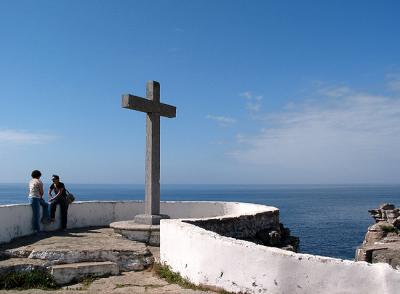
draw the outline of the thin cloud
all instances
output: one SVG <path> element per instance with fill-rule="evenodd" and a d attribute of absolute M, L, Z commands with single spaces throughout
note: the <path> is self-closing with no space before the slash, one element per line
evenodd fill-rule
<path fill-rule="evenodd" d="M 213 145 L 224 145 L 228 143 L 228 141 L 223 140 L 220 140 L 216 141 L 211 141 L 210 144 Z"/>
<path fill-rule="evenodd" d="M 387 85 L 389 89 L 396 92 L 400 92 L 400 74 L 396 74 L 392 73 L 393 74 L 387 74 L 386 77 L 387 81 Z"/>
<path fill-rule="evenodd" d="M 181 51 L 181 48 L 177 47 L 173 47 L 168 49 L 170 53 L 177 53 Z"/>
<path fill-rule="evenodd" d="M 352 90 L 348 87 L 344 86 L 338 87 L 333 86 L 329 87 L 319 88 L 318 93 L 324 96 L 331 97 L 343 97 L 343 96 L 351 94 Z"/>
<path fill-rule="evenodd" d="M 239 96 L 246 98 L 246 108 L 249 112 L 254 113 L 260 112 L 262 104 L 261 102 L 263 98 L 261 95 L 255 95 L 250 91 L 245 91 L 247 92 L 240 93 Z"/>
<path fill-rule="evenodd" d="M 7 129 L 0 129 L 0 143 L 23 144 L 21 145 L 36 144 L 41 144 L 46 143 L 55 139 L 56 139 L 56 137 L 51 135 L 31 132 L 19 130 Z"/>
<path fill-rule="evenodd" d="M 235 123 L 236 123 L 236 119 L 228 117 L 223 116 L 207 115 L 206 118 L 210 120 L 212 120 L 218 123 L 219 126 L 226 127 L 231 125 Z"/>
<path fill-rule="evenodd" d="M 249 91 L 245 91 L 247 92 L 240 93 L 239 96 L 245 97 L 247 99 L 251 99 L 252 97 L 252 93 Z"/>
<path fill-rule="evenodd" d="M 293 180 L 290 175 L 294 170 L 315 175 L 315 183 L 324 177 L 340 181 L 365 181 L 373 179 L 389 181 L 395 179 L 400 180 L 400 99 L 357 92 L 345 87 L 335 89 L 331 87 L 322 99 L 301 104 L 294 104 L 282 112 L 264 116 L 263 127 L 255 134 L 241 134 L 237 136 L 238 148 L 229 154 L 239 161 L 268 167 L 287 176 L 289 181 Z M 321 95 L 321 91 L 317 91 L 317 95 Z M 300 179 L 302 174 L 296 174 Z"/>
<path fill-rule="evenodd" d="M 261 108 L 261 103 L 257 102 L 250 102 L 246 103 L 246 109 L 252 112 L 259 112 Z"/>

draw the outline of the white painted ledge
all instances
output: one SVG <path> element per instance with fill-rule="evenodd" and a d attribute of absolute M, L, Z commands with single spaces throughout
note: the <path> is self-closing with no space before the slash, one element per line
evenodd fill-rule
<path fill-rule="evenodd" d="M 137 215 L 143 213 L 144 209 L 144 205 L 143 201 L 78 201 L 70 205 L 68 212 L 68 228 L 78 228 L 94 226 L 108 226 L 111 222 L 127 220 L 132 220 Z M 169 215 L 172 218 L 199 218 L 223 216 L 228 214 L 237 215 L 239 207 L 233 203 L 226 202 L 198 201 L 166 201 L 161 203 L 161 213 Z M 16 204 L 12 205 L 0 205 L 0 244 L 9 242 L 15 238 L 32 234 L 32 210 L 30 204 Z M 57 222 L 54 224 L 42 226 L 41 229 L 48 231 L 57 230 L 60 226 L 60 210 L 58 206 L 56 218 Z M 258 205 L 248 204 L 239 204 L 245 210 L 252 208 L 254 212 L 262 209 Z"/>
<path fill-rule="evenodd" d="M 386 264 L 370 264 L 304 254 L 299 254 L 222 236 L 189 223 L 182 221 L 186 219 L 216 219 L 239 218 L 245 215 L 250 217 L 265 212 L 278 212 L 277 208 L 254 204 L 223 202 L 175 202 L 161 202 L 161 213 L 170 215 L 171 219 L 161 221 L 161 243 L 160 254 L 161 261 L 167 264 L 175 271 L 194 283 L 220 287 L 233 292 L 290 294 L 295 293 L 313 294 L 324 293 L 373 294 L 377 293 L 394 294 L 400 293 L 400 271 L 395 270 Z M 105 226 L 114 221 L 130 220 L 144 211 L 144 204 L 140 201 L 91 201 L 73 203 L 69 209 L 68 228 L 76 228 L 94 226 Z M 8 242 L 17 237 L 32 234 L 32 210 L 29 204 L 0 206 L 0 243 Z M 43 229 L 50 230 L 58 229 L 59 222 Z"/>
<path fill-rule="evenodd" d="M 222 236 L 180 219 L 161 220 L 160 229 L 160 260 L 174 271 L 179 273 L 185 278 L 197 285 L 205 285 L 224 289 L 232 292 L 239 293 L 307 294 L 358 294 L 374 294 L 378 293 L 393 294 L 400 294 L 400 271 L 396 270 L 385 264 L 372 264 L 312 255 L 295 253 L 275 248 L 263 246 L 249 242 Z M 232 203 L 230 208 L 222 218 L 253 214 L 277 209 L 266 206 L 237 203 Z"/>

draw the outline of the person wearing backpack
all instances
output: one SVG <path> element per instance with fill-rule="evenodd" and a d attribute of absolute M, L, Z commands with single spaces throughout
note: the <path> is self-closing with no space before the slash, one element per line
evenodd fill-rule
<path fill-rule="evenodd" d="M 61 231 L 65 231 L 67 227 L 67 220 L 68 208 L 69 204 L 66 198 L 66 191 L 64 183 L 60 182 L 60 179 L 58 175 L 53 175 L 52 180 L 53 184 L 50 187 L 48 192 L 50 207 L 50 221 L 55 223 L 55 216 L 57 205 L 60 205 L 61 215 Z"/>

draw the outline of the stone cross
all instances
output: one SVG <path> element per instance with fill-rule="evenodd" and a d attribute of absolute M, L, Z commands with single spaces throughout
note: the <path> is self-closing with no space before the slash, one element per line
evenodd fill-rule
<path fill-rule="evenodd" d="M 146 98 L 138 97 L 130 94 L 122 95 L 122 107 L 147 113 L 146 126 L 146 163 L 145 167 L 146 171 L 145 186 L 145 215 L 140 215 L 135 217 L 135 222 L 146 224 L 159 224 L 160 219 L 168 216 L 160 216 L 160 116 L 171 118 L 176 117 L 176 107 L 166 104 L 160 103 L 160 84 L 156 81 L 148 81 L 146 89 Z"/>

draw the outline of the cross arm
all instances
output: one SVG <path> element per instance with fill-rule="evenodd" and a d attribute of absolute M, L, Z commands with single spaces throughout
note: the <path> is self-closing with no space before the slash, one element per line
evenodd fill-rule
<path fill-rule="evenodd" d="M 139 111 L 149 113 L 158 113 L 162 116 L 170 118 L 176 117 L 176 107 L 167 104 L 156 102 L 148 99 L 128 94 L 124 94 L 126 95 L 122 95 L 122 107 L 125 108 Z"/>

